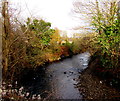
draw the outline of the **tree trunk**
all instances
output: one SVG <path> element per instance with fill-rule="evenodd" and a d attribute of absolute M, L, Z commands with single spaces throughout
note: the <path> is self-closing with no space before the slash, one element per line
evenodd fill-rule
<path fill-rule="evenodd" d="M 3 74 L 7 75 L 6 74 L 7 69 L 8 71 L 8 61 L 9 47 L 8 41 L 9 41 L 10 27 L 10 21 L 8 11 L 8 3 L 6 0 L 4 2 L 3 0 L 2 9 L 3 25 L 3 30 L 2 37 L 3 35 L 2 40 L 3 44 L 2 48 L 3 52 L 3 63 L 2 61 L 3 65 Z"/>

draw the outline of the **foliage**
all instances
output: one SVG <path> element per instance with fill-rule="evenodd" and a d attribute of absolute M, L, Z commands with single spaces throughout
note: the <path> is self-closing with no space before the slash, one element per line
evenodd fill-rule
<path fill-rule="evenodd" d="M 36 19 L 30 20 L 32 19 L 28 18 L 26 24 L 27 25 L 23 25 L 21 26 L 23 31 L 26 31 L 24 30 L 28 29 L 25 34 L 26 35 L 27 47 L 26 51 L 27 55 L 26 57 L 31 65 L 33 66 L 31 67 L 35 67 L 40 65 L 46 62 L 45 58 L 46 58 L 44 54 L 46 49 L 46 47 L 50 46 L 49 45 L 50 39 L 51 41 L 51 36 L 55 31 L 56 30 L 49 28 L 51 27 L 51 23 L 47 22 L 45 22 L 45 21 L 41 19 L 41 20 Z"/>
<path fill-rule="evenodd" d="M 49 28 L 51 27 L 51 23 L 47 22 L 45 22 L 45 21 L 41 19 L 42 20 L 35 19 L 34 18 L 32 22 L 30 18 L 29 17 L 27 23 L 26 21 L 27 26 L 31 32 L 32 30 L 33 32 L 36 36 L 37 37 L 40 39 L 42 44 L 44 45 L 48 45 L 50 41 L 50 36 L 54 33 L 54 29 Z"/>
<path fill-rule="evenodd" d="M 97 33 L 95 33 L 91 32 L 90 34 L 90 32 L 86 34 L 85 33 L 81 34 L 78 35 L 80 36 L 76 35 L 78 36 L 74 36 L 78 38 L 73 38 L 72 50 L 74 54 L 75 52 L 75 54 L 78 53 L 89 51 L 91 55 L 95 53 L 97 51 L 97 47 L 98 46 L 94 47 L 96 42 L 98 41 L 96 39 Z"/>
<path fill-rule="evenodd" d="M 118 64 L 120 53 L 120 28 L 119 19 L 116 18 L 118 18 L 117 13 L 117 9 L 118 9 L 116 4 L 118 3 L 115 2 L 111 2 L 110 4 L 106 4 L 109 10 L 109 12 L 106 12 L 106 16 L 105 13 L 99 8 L 98 7 L 98 12 L 96 16 L 93 16 L 93 19 L 92 24 L 96 29 L 96 30 L 99 34 L 98 38 L 96 39 L 98 40 L 97 45 L 99 45 L 101 52 L 100 54 L 102 55 L 101 57 L 101 61 L 104 67 L 108 67 L 110 68 L 117 67 L 119 63 Z M 99 5 L 98 2 L 96 3 L 97 7 Z"/>
<path fill-rule="evenodd" d="M 51 27 L 51 23 L 43 20 L 34 18 L 35 19 L 28 18 L 26 22 L 22 24 L 16 17 L 12 18 L 9 15 L 9 11 L 6 7 L 6 9 L 3 9 L 3 18 L 4 18 L 3 25 L 3 34 L 2 38 L 3 44 L 3 65 L 4 71 L 3 69 L 4 75 L 2 75 L 6 78 L 9 76 L 11 80 L 12 80 L 15 75 L 20 72 L 24 68 L 35 68 L 44 64 L 47 62 L 52 62 L 71 55 L 76 54 L 87 51 L 89 51 L 93 52 L 97 48 L 93 48 L 93 44 L 96 42 L 95 33 L 85 34 L 80 35 L 79 38 L 75 38 L 78 36 L 76 36 L 72 38 L 68 38 L 65 32 L 62 38 L 61 34 L 60 36 L 61 32 L 58 28 L 52 29 Z M 12 21 L 11 19 L 17 19 L 17 20 Z M 106 28 L 111 26 L 106 25 Z M 7 15 L 4 16 L 4 13 L 5 14 Z M 99 38 L 100 39 L 101 35 Z M 7 75 L 6 77 L 4 76 Z"/>
<path fill-rule="evenodd" d="M 61 52 L 61 48 L 60 50 L 61 43 L 60 45 L 61 41 L 60 30 L 56 28 L 55 27 L 55 32 L 52 34 L 50 38 L 51 38 L 50 43 L 48 44 L 50 44 L 47 50 L 48 50 L 50 51 L 46 51 L 46 56 L 48 61 L 51 62 L 56 61 L 54 60 L 59 60 L 60 58 Z"/>
<path fill-rule="evenodd" d="M 119 67 L 118 65 L 119 59 L 118 61 L 120 54 L 120 24 L 119 26 L 120 21 L 118 11 L 118 0 L 99 0 L 92 1 L 88 0 L 88 2 L 83 2 L 79 0 L 78 0 L 73 4 L 74 6 L 74 13 L 77 14 L 78 17 L 85 20 L 86 22 L 91 24 L 93 30 L 98 33 L 98 36 L 95 38 L 93 38 L 92 45 L 92 47 L 95 47 L 95 50 L 100 51 L 98 52 L 101 57 L 101 61 L 104 67 Z M 91 47 L 91 42 L 89 46 Z M 93 48 L 89 49 L 91 50 L 92 49 L 93 51 Z M 84 44 L 83 46 L 85 46 L 85 43 Z M 87 41 L 83 41 L 85 42 Z M 84 16 L 81 16 L 82 15 Z"/>
<path fill-rule="evenodd" d="M 118 21 L 119 20 L 114 20 L 116 21 L 112 24 L 114 25 L 109 26 L 105 26 L 105 28 L 102 34 L 98 36 L 98 45 L 100 45 L 101 53 L 103 56 L 101 59 L 101 60 L 103 64 L 103 66 L 107 66 L 106 65 L 109 67 L 117 67 L 118 63 L 118 59 L 120 55 L 120 34 L 119 36 L 120 32 L 120 28 L 119 30 L 120 27 Z"/>

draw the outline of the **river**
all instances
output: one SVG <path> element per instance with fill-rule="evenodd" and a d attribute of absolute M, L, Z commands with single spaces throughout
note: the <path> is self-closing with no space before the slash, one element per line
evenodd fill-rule
<path fill-rule="evenodd" d="M 89 52 L 87 52 L 80 54 L 76 55 L 71 58 L 69 58 L 62 60 L 58 62 L 53 63 L 44 68 L 42 68 L 38 69 L 36 73 L 28 72 L 29 76 L 25 75 L 22 81 L 22 84 L 26 90 L 27 91 L 31 92 L 31 95 L 35 94 L 39 94 L 43 97 L 46 97 L 46 99 L 82 99 L 82 95 L 78 89 L 74 86 L 77 84 L 77 80 L 80 75 L 80 71 L 81 72 L 86 68 L 87 68 L 89 60 L 90 60 L 90 56 Z"/>

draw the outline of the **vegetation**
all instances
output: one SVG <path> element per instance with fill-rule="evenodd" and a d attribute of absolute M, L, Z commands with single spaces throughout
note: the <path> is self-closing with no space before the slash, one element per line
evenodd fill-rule
<path fill-rule="evenodd" d="M 104 8 L 104 12 L 99 8 L 97 10 L 97 16 L 93 16 L 93 20 L 92 22 L 93 26 L 97 29 L 96 30 L 99 34 L 98 39 L 97 37 L 98 42 L 97 43 L 100 47 L 101 52 L 100 54 L 102 55 L 101 60 L 104 67 L 113 68 L 113 67 L 117 67 L 118 65 L 118 59 L 120 55 L 120 34 L 119 36 L 120 32 L 120 26 L 119 21 L 120 19 L 118 19 L 118 13 L 117 2 L 114 1 L 109 4 L 107 2 L 106 6 L 108 7 L 109 11 L 106 11 Z M 96 2 L 97 7 L 99 7 L 99 4 L 100 3 Z"/>
<path fill-rule="evenodd" d="M 43 21 L 44 20 L 33 19 L 33 20 L 32 22 L 30 18 L 29 17 L 26 23 L 26 24 L 21 26 L 23 32 L 25 32 L 25 30 L 27 30 L 25 34 L 26 42 L 26 58 L 29 62 L 29 65 L 30 63 L 32 67 L 35 67 L 40 65 L 44 62 L 46 61 L 44 53 L 45 53 L 46 49 L 49 45 L 50 39 L 52 34 L 54 34 L 55 30 L 50 28 L 51 27 L 51 23 Z"/>
<path fill-rule="evenodd" d="M 118 5 L 116 0 L 112 1 L 113 0 L 106 1 L 108 0 L 102 1 L 95 0 L 97 1 L 95 2 L 90 2 L 86 4 L 81 1 L 76 2 L 74 3 L 75 7 L 74 11 L 79 15 L 81 15 L 79 14 L 85 15 L 85 20 L 91 24 L 93 30 L 98 34 L 93 43 L 94 43 L 94 48 L 98 50 L 95 51 L 99 51 L 97 55 L 101 56 L 101 60 L 102 66 L 106 67 L 107 68 L 111 68 L 118 67 L 119 63 L 118 64 L 120 53 L 120 26 L 119 22 L 120 22 L 118 9 Z M 84 8 L 80 9 L 81 5 Z M 89 21 L 88 19 L 89 17 Z"/>
<path fill-rule="evenodd" d="M 2 69 L 3 81 L 12 83 L 16 76 L 17 75 L 21 73 L 24 68 L 31 68 L 33 69 L 43 65 L 46 63 L 50 63 L 56 61 L 57 61 L 65 57 L 71 56 L 75 54 L 78 54 L 82 52 L 89 51 L 93 56 L 97 51 L 97 56 L 99 56 L 101 62 L 100 66 L 104 67 L 105 68 L 120 69 L 120 36 L 120 21 L 118 11 L 117 1 L 110 1 L 98 2 L 98 0 L 95 1 L 97 2 L 93 3 L 89 2 L 91 4 L 87 5 L 84 5 L 83 2 L 79 1 L 80 2 L 75 2 L 75 12 L 80 15 L 81 14 L 85 15 L 87 14 L 89 18 L 89 22 L 91 25 L 93 30 L 88 32 L 87 34 L 75 34 L 75 36 L 71 38 L 61 36 L 61 32 L 59 29 L 55 28 L 51 28 L 51 23 L 49 22 L 44 21 L 43 19 L 29 18 L 24 22 L 26 23 L 21 23 L 12 13 L 8 4 L 8 2 L 4 1 L 2 3 L 2 27 L 2 61 L 3 67 Z M 79 9 L 82 5 L 83 9 Z"/>
<path fill-rule="evenodd" d="M 116 0 L 110 0 L 100 1 L 96 0 L 95 2 L 90 2 L 86 4 L 81 1 L 78 0 L 78 1 L 74 3 L 75 7 L 74 11 L 79 15 L 79 18 L 81 18 L 80 14 L 84 15 L 84 18 L 88 24 L 89 22 L 91 27 L 90 27 L 93 31 L 97 33 L 96 36 L 97 37 L 92 38 L 92 43 L 93 44 L 88 45 L 93 47 L 89 48 L 93 50 L 95 49 L 95 51 L 90 51 L 93 53 L 92 56 L 93 57 L 91 61 L 92 64 L 91 64 L 89 69 L 91 70 L 92 74 L 98 77 L 105 83 L 110 86 L 111 86 L 118 89 L 116 90 L 120 90 L 120 86 L 119 88 L 120 82 L 120 74 L 119 76 L 120 70 L 120 12 L 120 8 L 118 5 L 118 1 Z M 120 6 L 120 1 L 119 4 Z M 94 49 L 93 48 L 94 46 Z M 95 63 L 96 62 L 98 63 Z"/>
<path fill-rule="evenodd" d="M 3 32 L 2 36 L 3 46 L 3 76 L 7 79 L 9 78 L 11 81 L 15 74 L 15 73 L 19 73 L 22 68 L 31 67 L 31 68 L 35 68 L 46 63 L 47 62 L 52 62 L 60 59 L 67 56 L 80 53 L 80 52 L 89 51 L 93 55 L 96 51 L 100 51 L 98 55 L 102 56 L 101 57 L 101 61 L 103 66 L 111 68 L 116 67 L 118 66 L 119 62 L 118 62 L 120 54 L 120 48 L 119 50 L 120 44 L 120 37 L 119 32 L 120 34 L 120 28 L 118 16 L 118 12 L 117 1 L 106 2 L 99 2 L 96 0 L 96 2 L 86 7 L 82 2 L 77 2 L 75 3 L 77 8 L 79 9 L 75 9 L 76 13 L 81 14 L 86 9 L 92 8 L 90 10 L 86 10 L 86 14 L 89 14 L 90 20 L 95 32 L 89 32 L 86 34 L 82 35 L 76 34 L 74 38 L 62 37 L 60 34 L 60 30 L 56 28 L 54 29 L 51 28 L 51 23 L 43 20 L 34 18 L 35 19 L 28 18 L 26 22 L 21 24 L 19 20 L 12 15 L 10 9 L 8 5 L 8 2 L 3 2 L 2 6 L 2 10 L 3 26 Z M 84 6 L 81 10 L 79 8 L 81 5 Z M 104 8 L 105 4 L 107 8 Z M 12 18 L 16 19 L 18 20 L 12 20 L 14 19 Z"/>
<path fill-rule="evenodd" d="M 101 59 L 103 66 L 111 68 L 116 67 L 117 67 L 119 63 L 118 60 L 119 62 L 120 51 L 119 46 L 120 48 L 120 37 L 119 32 L 120 34 L 120 29 L 119 29 L 120 27 L 118 21 L 119 20 L 115 20 L 115 22 L 111 25 L 105 26 L 105 29 L 100 29 L 103 30 L 104 30 L 103 33 L 98 36 L 98 44 L 100 45 L 101 55 L 102 55 Z"/>
<path fill-rule="evenodd" d="M 59 60 L 66 57 L 71 56 L 74 54 L 78 54 L 79 53 L 87 50 L 87 46 L 83 51 L 81 47 L 85 47 L 85 45 L 86 43 L 88 46 L 88 42 L 86 38 L 86 41 L 84 45 L 83 39 L 89 35 L 86 35 L 81 38 L 68 38 L 67 36 L 65 37 L 60 35 L 61 31 L 60 30 L 56 28 L 52 29 L 51 27 L 51 23 L 45 21 L 41 19 L 32 18 L 34 19 L 29 18 L 24 22 L 26 23 L 21 23 L 12 13 L 11 9 L 8 3 L 9 2 L 4 1 L 2 5 L 2 13 L 3 22 L 2 30 L 3 28 L 2 37 L 3 46 L 2 44 L 3 58 L 2 62 L 3 66 L 3 72 L 2 70 L 3 80 L 8 82 L 12 82 L 15 76 L 21 73 L 21 71 L 25 68 L 36 68 L 45 64 L 46 63 L 48 63 Z"/>

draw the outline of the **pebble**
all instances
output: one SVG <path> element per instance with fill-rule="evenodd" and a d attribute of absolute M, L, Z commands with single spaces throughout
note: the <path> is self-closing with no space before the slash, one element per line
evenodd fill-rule
<path fill-rule="evenodd" d="M 11 100 L 14 100 L 13 96 L 12 98 L 11 96 Z"/>
<path fill-rule="evenodd" d="M 16 80 L 15 84 L 17 85 L 18 84 Z"/>
<path fill-rule="evenodd" d="M 102 84 L 102 81 L 99 82 Z"/>
<path fill-rule="evenodd" d="M 28 92 L 27 91 L 26 96 L 29 96 L 30 93 Z"/>
<path fill-rule="evenodd" d="M 49 77 L 52 77 L 52 75 L 49 75 Z"/>
<path fill-rule="evenodd" d="M 21 94 L 21 97 L 24 97 L 25 95 L 26 94 Z"/>
<path fill-rule="evenodd" d="M 38 94 L 37 99 L 40 100 L 41 98 L 40 94 L 39 96 Z"/>
<path fill-rule="evenodd" d="M 72 80 L 77 80 L 75 78 Z"/>
<path fill-rule="evenodd" d="M 5 85 L 7 83 L 3 82 L 2 84 Z"/>
<path fill-rule="evenodd" d="M 32 97 L 33 100 L 36 98 L 34 94 Z"/>
<path fill-rule="evenodd" d="M 10 84 L 7 86 L 12 87 L 12 85 Z"/>

